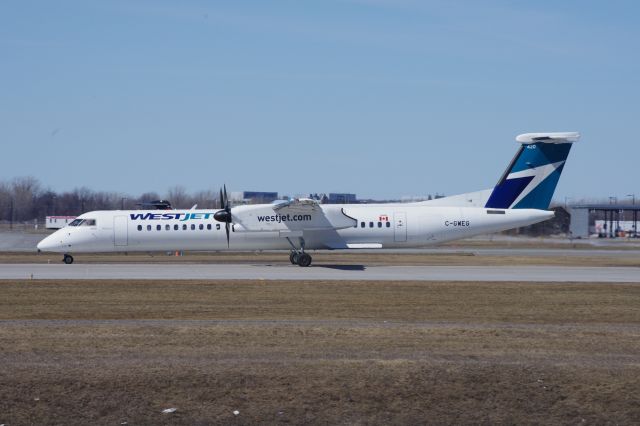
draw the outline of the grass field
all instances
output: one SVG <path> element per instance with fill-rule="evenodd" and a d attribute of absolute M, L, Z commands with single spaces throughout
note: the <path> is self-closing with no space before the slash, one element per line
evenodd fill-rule
<path fill-rule="evenodd" d="M 640 413 L 640 286 L 617 284 L 362 282 L 242 282 L 29 281 L 0 283 L 0 424 L 252 424 L 257 423 L 364 424 L 637 424 Z M 161 414 L 163 408 L 177 407 L 175 414 Z"/>

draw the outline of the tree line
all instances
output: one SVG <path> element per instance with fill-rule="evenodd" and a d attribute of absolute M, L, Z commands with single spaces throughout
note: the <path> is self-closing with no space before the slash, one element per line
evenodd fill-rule
<path fill-rule="evenodd" d="M 197 204 L 199 208 L 215 208 L 219 206 L 217 191 L 209 190 L 189 194 L 183 186 L 176 186 L 171 188 L 163 195 L 153 192 L 148 192 L 137 196 L 116 192 L 95 191 L 84 187 L 64 192 L 57 192 L 43 187 L 35 177 L 19 177 L 6 181 L 0 181 L 0 222 L 7 223 L 16 223 L 37 220 L 42 221 L 47 216 L 76 216 L 87 211 L 125 209 L 135 209 L 139 204 L 161 199 L 169 200 L 173 207 L 185 209 Z"/>

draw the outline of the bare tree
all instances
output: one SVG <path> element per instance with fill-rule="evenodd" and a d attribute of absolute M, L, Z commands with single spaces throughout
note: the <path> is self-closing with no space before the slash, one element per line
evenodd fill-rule
<path fill-rule="evenodd" d="M 7 221 L 11 220 L 10 216 L 10 212 L 12 200 L 12 193 L 9 185 L 5 182 L 0 182 L 0 220 Z"/>
<path fill-rule="evenodd" d="M 174 208 L 188 208 L 192 206 L 192 203 L 190 206 L 189 204 L 191 200 L 184 187 L 179 185 L 176 185 L 168 190 L 166 198 L 171 202 Z"/>
<path fill-rule="evenodd" d="M 212 209 L 216 208 L 217 204 L 217 199 L 219 196 L 216 191 L 208 190 L 204 190 L 198 192 L 193 195 L 192 200 L 192 205 L 197 204 L 199 208 L 206 209 Z"/>
<path fill-rule="evenodd" d="M 44 218 L 53 215 L 68 215 L 75 216 L 89 211 L 100 210 L 115 210 L 124 206 L 130 208 L 139 203 L 147 203 L 161 198 L 157 193 L 153 192 L 144 193 L 137 197 L 115 192 L 94 191 L 86 187 L 76 188 L 70 191 L 58 192 L 48 189 L 43 189 L 39 181 L 33 177 L 18 177 L 9 181 L 0 181 L 0 222 L 21 222 Z M 192 195 L 188 193 L 184 187 L 179 185 L 171 188 L 167 191 L 166 199 L 170 201 L 175 208 L 185 209 L 197 204 L 199 208 L 208 209 L 219 209 L 219 195 L 218 190 L 202 190 Z"/>
<path fill-rule="evenodd" d="M 11 185 L 12 198 L 13 202 L 14 217 L 16 221 L 23 221 L 31 219 L 35 216 L 36 209 L 35 204 L 36 199 L 40 191 L 40 185 L 37 179 L 30 177 L 20 177 L 14 179 Z"/>
<path fill-rule="evenodd" d="M 160 198 L 160 196 L 155 192 L 146 192 L 141 195 L 137 198 L 137 202 L 140 203 L 153 201 L 161 199 Z"/>

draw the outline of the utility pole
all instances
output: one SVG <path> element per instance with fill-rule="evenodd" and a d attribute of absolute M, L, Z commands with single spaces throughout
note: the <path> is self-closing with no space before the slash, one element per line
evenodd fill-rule
<path fill-rule="evenodd" d="M 15 198 L 11 197 L 10 202 L 10 228 L 12 231 L 13 227 L 14 209 L 14 199 Z"/>
<path fill-rule="evenodd" d="M 633 227 L 633 231 L 634 237 L 637 237 L 637 211 L 635 208 L 635 193 L 633 194 L 628 194 L 627 197 L 631 197 L 632 199 L 632 203 L 633 209 L 632 207 L 633 215 L 633 223 L 634 221 Z"/>
<path fill-rule="evenodd" d="M 569 200 L 572 198 L 570 197 L 565 196 L 564 199 L 564 206 L 565 210 L 568 210 L 568 200 Z"/>

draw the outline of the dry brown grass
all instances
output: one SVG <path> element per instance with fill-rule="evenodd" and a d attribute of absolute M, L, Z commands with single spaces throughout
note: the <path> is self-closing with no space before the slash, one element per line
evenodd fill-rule
<path fill-rule="evenodd" d="M 388 320 L 408 322 L 435 321 L 492 322 L 515 322 L 561 324 L 577 322 L 625 323 L 640 320 L 640 286 L 632 284 L 572 284 L 542 283 L 411 282 L 269 281 L 132 281 L 55 281 L 40 280 L 17 282 L 0 280 L 0 319 L 73 319 L 84 320 L 105 319 L 264 320 Z"/>
<path fill-rule="evenodd" d="M 151 282 L 119 281 L 4 281 L 0 283 L 0 423 L 8 424 L 229 424 L 278 423 L 345 424 L 568 424 L 634 424 L 640 417 L 640 286 L 621 284 L 361 282 L 218 281 Z M 175 414 L 160 414 L 167 407 L 179 408 Z"/>

